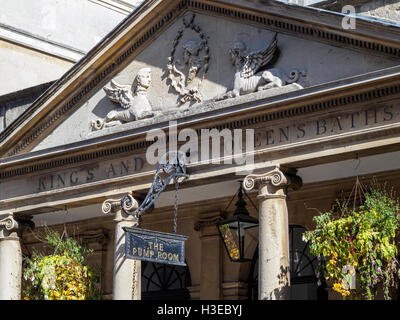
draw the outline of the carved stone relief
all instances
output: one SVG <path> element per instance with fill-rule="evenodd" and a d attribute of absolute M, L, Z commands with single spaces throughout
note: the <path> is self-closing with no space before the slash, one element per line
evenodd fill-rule
<path fill-rule="evenodd" d="M 218 97 L 214 100 L 221 100 L 236 97 L 258 91 L 270 89 L 276 87 L 281 87 L 288 84 L 296 84 L 300 89 L 303 87 L 296 83 L 299 79 L 301 75 L 305 76 L 305 71 L 292 70 L 288 76 L 284 71 L 278 68 L 269 68 L 275 63 L 279 56 L 280 52 L 278 47 L 277 32 L 270 45 L 264 49 L 251 53 L 247 53 L 247 45 L 242 41 L 236 41 L 230 51 L 232 62 L 236 69 L 235 72 L 233 89 Z"/>
<path fill-rule="evenodd" d="M 162 78 L 157 78 L 154 86 L 150 88 L 152 70 L 148 66 L 139 70 L 132 86 L 119 84 L 112 79 L 110 85 L 103 88 L 108 98 L 119 106 L 122 110 L 112 110 L 103 118 L 92 120 L 90 124 L 93 130 L 98 130 L 119 125 L 125 123 L 154 117 L 165 113 L 186 112 L 193 103 L 204 103 L 204 96 L 215 101 L 237 97 L 259 91 L 283 87 L 290 84 L 295 88 L 303 88 L 297 82 L 301 76 L 305 76 L 305 71 L 293 70 L 288 75 L 281 69 L 273 67 L 279 57 L 280 52 L 276 33 L 269 45 L 263 49 L 249 53 L 248 46 L 244 41 L 235 41 L 229 51 L 230 59 L 235 68 L 233 80 L 233 88 L 225 93 L 213 98 L 213 94 L 209 92 L 201 92 L 202 84 L 206 84 L 207 90 L 211 90 L 210 84 L 205 80 L 209 70 L 210 57 L 209 38 L 195 22 L 196 14 L 182 17 L 183 27 L 177 25 L 176 34 L 168 60 L 166 71 L 167 81 L 163 83 Z M 161 92 L 166 93 L 162 88 L 159 92 L 160 85 L 169 89 L 169 93 L 177 94 L 179 100 L 172 105 L 163 105 L 161 110 L 159 105 L 152 108 L 147 96 L 149 87 L 152 94 L 149 100 L 153 102 L 165 98 L 153 96 Z M 227 62 L 227 73 L 223 77 L 230 78 L 230 68 Z M 148 65 L 152 65 L 150 61 L 146 61 Z M 217 83 L 221 83 L 220 77 Z"/>
<path fill-rule="evenodd" d="M 179 101 L 181 105 L 187 102 L 203 102 L 203 97 L 200 91 L 201 85 L 208 72 L 210 56 L 207 37 L 198 25 L 194 24 L 195 14 L 193 14 L 189 22 L 188 22 L 184 16 L 183 23 L 185 28 L 179 30 L 173 42 L 173 48 L 169 57 L 167 66 L 168 72 L 168 78 L 170 81 L 170 86 L 178 93 L 180 98 Z M 183 51 L 183 63 L 175 58 L 176 50 L 186 29 L 191 29 L 198 35 L 198 39 L 192 39 L 185 42 L 182 47 Z M 182 72 L 185 67 L 188 68 L 188 74 L 187 76 Z M 201 79 L 196 77 L 201 75 L 199 74 L 202 73 Z"/>
<path fill-rule="evenodd" d="M 121 85 L 111 79 L 111 86 L 103 88 L 108 98 L 112 101 L 116 103 L 125 110 L 113 110 L 108 113 L 105 119 L 91 120 L 91 127 L 95 130 L 99 130 L 105 127 L 110 127 L 129 122 L 152 117 L 156 114 L 152 109 L 147 97 L 147 91 L 151 84 L 151 68 L 141 68 L 138 72 L 132 86 L 128 85 Z"/>

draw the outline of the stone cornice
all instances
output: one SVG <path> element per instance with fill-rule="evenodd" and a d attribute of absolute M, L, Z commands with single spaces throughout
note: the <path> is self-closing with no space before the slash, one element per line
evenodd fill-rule
<path fill-rule="evenodd" d="M 16 43 L 29 48 L 36 50 L 41 51 L 47 54 L 72 62 L 76 62 L 84 56 L 86 53 L 76 48 L 71 47 L 64 44 L 53 41 L 41 36 L 33 34 L 28 31 L 16 28 L 12 26 L 0 23 L 0 38 L 5 39 L 11 42 Z"/>
<path fill-rule="evenodd" d="M 331 83 L 272 97 L 263 98 L 264 92 L 246 95 L 238 99 L 231 99 L 215 103 L 209 111 L 190 114 L 177 118 L 179 130 L 188 127 L 201 131 L 201 129 L 210 127 L 208 119 L 213 118 L 213 127 L 221 130 L 227 128 L 232 129 L 250 127 L 307 116 L 350 106 L 372 103 L 383 98 L 392 99 L 400 96 L 400 67 L 395 67 L 386 70 Z M 121 156 L 136 152 L 144 151 L 150 143 L 145 141 L 145 132 L 156 127 L 150 122 L 147 126 L 145 121 L 142 126 L 133 123 L 125 125 L 112 135 L 101 136 L 91 140 L 86 140 L 79 144 L 46 150 L 3 159 L 0 162 L 0 179 L 6 179 L 52 169 L 88 163 L 115 155 Z M 173 119 L 169 118 L 157 124 L 157 128 L 168 129 L 168 121 Z"/>
<path fill-rule="evenodd" d="M 273 2 L 263 6 L 249 2 L 233 0 L 220 0 L 216 1 L 198 0 L 173 0 L 167 1 L 151 0 L 145 2 L 141 5 L 106 37 L 103 41 L 92 50 L 65 75 L 57 82 L 23 114 L 0 135 L 0 154 L 7 157 L 16 155 L 30 151 L 42 137 L 47 135 L 52 130 L 72 112 L 81 105 L 83 101 L 96 91 L 132 60 L 144 47 L 166 27 L 187 10 L 213 15 L 241 22 L 257 25 L 270 30 L 303 36 L 313 40 L 326 42 L 341 46 L 395 58 L 400 57 L 400 28 L 382 25 L 364 20 L 354 33 L 342 30 L 340 22 L 344 15 L 332 13 L 323 13 L 325 19 L 323 22 L 317 9 L 296 7 Z M 160 17 L 159 12 L 166 13 Z"/>

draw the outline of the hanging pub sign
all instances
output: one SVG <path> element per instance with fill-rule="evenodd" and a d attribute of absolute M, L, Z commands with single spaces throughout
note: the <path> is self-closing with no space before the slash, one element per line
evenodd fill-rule
<path fill-rule="evenodd" d="M 186 236 L 159 232 L 138 228 L 129 228 L 124 228 L 126 237 L 125 248 L 126 257 L 128 258 L 153 262 L 158 263 L 186 266 L 185 261 L 185 241 L 189 238 Z"/>
<path fill-rule="evenodd" d="M 186 155 L 179 151 L 170 151 L 164 155 L 161 159 L 151 186 L 145 198 L 139 207 L 133 211 L 129 211 L 135 201 L 131 195 L 126 195 L 121 198 L 121 206 L 123 211 L 127 214 L 135 216 L 139 222 L 142 214 L 153 205 L 155 201 L 170 183 L 174 181 L 175 187 L 175 202 L 173 234 L 169 233 L 165 233 L 133 227 L 125 227 L 125 253 L 127 258 L 135 259 L 167 264 L 186 266 L 185 261 L 185 242 L 189 237 L 176 234 L 177 224 L 178 198 L 178 191 L 179 183 L 187 179 L 189 176 L 186 172 Z"/>

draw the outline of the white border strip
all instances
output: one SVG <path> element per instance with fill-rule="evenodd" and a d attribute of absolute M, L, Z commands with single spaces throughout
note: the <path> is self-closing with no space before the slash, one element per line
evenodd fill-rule
<path fill-rule="evenodd" d="M 57 43 L 46 40 L 22 30 L 17 29 L 0 24 L 0 38 L 11 42 L 25 46 L 29 48 L 49 54 L 75 63 L 81 59 L 86 53 L 77 49 L 67 47 L 62 44 Z"/>
<path fill-rule="evenodd" d="M 130 14 L 134 9 L 136 7 L 143 1 L 141 0 L 136 0 L 134 4 L 129 3 L 125 1 L 119 0 L 88 0 L 91 2 L 102 6 L 126 15 Z"/>

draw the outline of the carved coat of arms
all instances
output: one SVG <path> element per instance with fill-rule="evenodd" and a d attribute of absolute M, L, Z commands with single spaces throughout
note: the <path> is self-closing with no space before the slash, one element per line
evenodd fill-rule
<path fill-rule="evenodd" d="M 193 102 L 202 102 L 203 98 L 200 92 L 201 85 L 208 72 L 210 56 L 207 37 L 198 25 L 194 24 L 195 15 L 194 13 L 188 22 L 184 16 L 183 20 L 184 28 L 179 30 L 173 42 L 173 48 L 169 57 L 167 66 L 168 72 L 168 78 L 170 81 L 170 86 L 179 94 L 179 98 L 180 103 Z M 192 39 L 185 42 L 182 46 L 183 51 L 182 62 L 175 57 L 177 48 L 186 29 L 191 29 L 198 35 L 198 39 Z M 184 69 L 187 69 L 187 75 L 184 74 Z"/>

